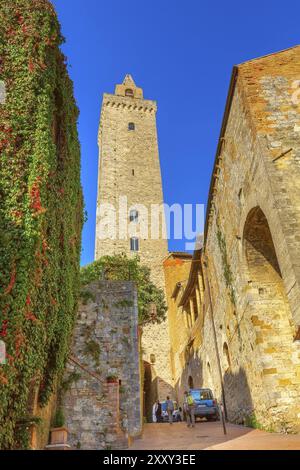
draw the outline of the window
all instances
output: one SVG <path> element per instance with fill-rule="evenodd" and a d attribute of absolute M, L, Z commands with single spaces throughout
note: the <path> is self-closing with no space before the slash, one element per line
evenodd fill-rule
<path fill-rule="evenodd" d="M 132 170 L 132 176 L 136 175 L 135 174 L 135 170 L 133 168 Z"/>
<path fill-rule="evenodd" d="M 133 251 L 139 251 L 139 242 L 138 238 L 134 237 L 130 239 L 130 250 Z"/>
<path fill-rule="evenodd" d="M 135 124 L 133 122 L 129 122 L 128 125 L 128 130 L 130 131 L 134 131 L 135 129 Z"/>
<path fill-rule="evenodd" d="M 130 222 L 137 222 L 138 220 L 138 211 L 136 210 L 131 210 L 130 213 L 130 217 L 129 215 Z"/>
<path fill-rule="evenodd" d="M 207 400 L 211 400 L 214 398 L 210 389 L 197 389 L 195 390 L 191 390 L 191 394 L 195 401 Z"/>
<path fill-rule="evenodd" d="M 126 89 L 125 92 L 125 96 L 132 97 L 134 96 L 133 90 L 131 89 Z"/>

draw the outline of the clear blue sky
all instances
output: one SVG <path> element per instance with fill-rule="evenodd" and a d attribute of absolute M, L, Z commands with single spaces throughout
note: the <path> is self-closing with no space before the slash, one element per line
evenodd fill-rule
<path fill-rule="evenodd" d="M 80 109 L 79 130 L 82 152 L 82 181 L 88 218 L 83 234 L 82 265 L 93 261 L 94 249 L 98 154 L 97 135 L 101 102 L 103 92 L 113 92 L 115 84 L 121 82 L 126 73 L 131 73 L 138 86 L 144 88 L 144 97 L 158 101 L 158 133 L 165 203 L 206 203 L 212 168 L 232 67 L 246 60 L 287 48 L 300 43 L 299 34 L 300 1 L 254 0 L 250 2 L 231 0 L 52 0 L 55 5 L 66 41 L 63 49 L 68 58 L 71 76 L 74 82 L 76 99 Z M 180 250 L 184 248 L 184 241 L 169 240 L 169 250 Z"/>

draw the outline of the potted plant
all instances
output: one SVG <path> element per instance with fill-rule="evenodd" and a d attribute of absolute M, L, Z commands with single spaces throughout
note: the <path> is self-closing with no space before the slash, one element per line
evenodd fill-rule
<path fill-rule="evenodd" d="M 55 417 L 53 422 L 53 426 L 51 429 L 51 437 L 50 444 L 53 445 L 63 444 L 67 444 L 68 436 L 68 431 L 66 427 L 64 427 L 65 421 L 65 419 L 62 408 L 58 408 L 56 412 Z"/>
<path fill-rule="evenodd" d="M 114 375 L 108 375 L 106 379 L 107 383 L 118 383 L 118 377 Z"/>

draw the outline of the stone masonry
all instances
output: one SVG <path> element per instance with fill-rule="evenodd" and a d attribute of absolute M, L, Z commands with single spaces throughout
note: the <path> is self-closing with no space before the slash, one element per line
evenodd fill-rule
<path fill-rule="evenodd" d="M 204 294 L 200 308 L 203 312 L 203 323 L 201 327 L 201 342 L 194 354 L 198 361 L 201 372 L 200 386 L 210 386 L 221 400 L 221 387 L 213 338 L 213 323 L 216 331 L 228 419 L 234 422 L 245 423 L 255 420 L 256 424 L 270 430 L 289 432 L 300 432 L 300 276 L 300 99 L 299 86 L 300 64 L 300 46 L 247 62 L 234 68 L 220 136 L 210 189 L 205 230 L 205 243 L 202 256 Z M 208 291 L 209 282 L 212 302 L 211 311 Z M 186 362 L 182 367 L 182 378 L 187 368 Z"/>
<path fill-rule="evenodd" d="M 99 170 L 96 233 L 95 260 L 103 256 L 124 253 L 130 256 L 138 255 L 143 263 L 151 269 L 151 276 L 154 283 L 164 289 L 163 259 L 167 256 L 167 240 L 161 235 L 164 224 L 164 213 L 161 209 L 163 197 L 157 138 L 156 121 L 157 106 L 155 101 L 143 99 L 143 90 L 136 86 L 131 76 L 126 74 L 123 84 L 116 86 L 115 94 L 104 94 L 102 106 L 99 133 Z M 151 364 L 153 389 L 153 400 L 157 398 L 164 399 L 167 393 L 172 392 L 170 366 L 170 346 L 167 320 L 162 324 L 147 325 L 143 329 L 142 341 L 143 359 L 147 364 Z M 152 236 L 150 218 L 153 205 L 160 208 L 156 235 Z M 121 228 L 130 222 L 130 210 L 136 210 L 138 214 L 137 220 L 130 223 L 130 232 Z M 133 236 L 138 239 L 138 251 L 131 251 L 130 240 Z M 107 217 L 107 232 L 103 229 L 105 217 Z M 149 359 L 155 355 L 155 366 Z M 114 220 L 116 231 L 112 230 Z"/>
<path fill-rule="evenodd" d="M 119 449 L 128 447 L 128 438 L 138 436 L 141 432 L 140 368 L 139 351 L 137 297 L 134 284 L 128 281 L 99 281 L 92 283 L 84 289 L 84 296 L 85 302 L 80 305 L 78 317 L 74 333 L 72 350 L 65 375 L 62 398 L 67 427 L 69 431 L 69 443 L 73 448 L 88 449 Z"/>

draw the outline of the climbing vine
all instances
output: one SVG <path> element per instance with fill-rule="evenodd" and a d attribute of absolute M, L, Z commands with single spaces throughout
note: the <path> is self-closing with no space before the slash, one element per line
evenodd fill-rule
<path fill-rule="evenodd" d="M 139 324 L 152 323 L 160 323 L 165 320 L 167 308 L 164 296 L 163 290 L 157 287 L 150 279 L 150 269 L 143 265 L 141 265 L 138 257 L 130 258 L 124 255 L 105 256 L 81 269 L 81 281 L 83 296 L 85 300 L 86 294 L 85 286 L 91 282 L 97 280 L 105 279 L 110 280 L 130 280 L 135 282 L 137 287 L 139 320 Z M 123 301 L 123 304 L 119 302 L 119 307 L 128 307 L 127 303 Z"/>
<path fill-rule="evenodd" d="M 46 404 L 57 380 L 63 371 L 68 352 L 69 342 L 76 312 L 79 288 L 79 264 L 83 215 L 83 205 L 80 181 L 80 150 L 77 132 L 78 111 L 73 96 L 73 87 L 68 75 L 65 58 L 59 49 L 63 39 L 54 9 L 49 0 L 7 0 L 0 3 L 0 79 L 6 86 L 6 99 L 0 105 L 0 338 L 6 342 L 6 364 L 0 365 L 0 448 L 21 448 L 26 439 L 19 437 L 20 422 L 26 417 L 32 390 L 39 390 L 39 404 Z"/>
<path fill-rule="evenodd" d="M 219 227 L 217 229 L 217 235 L 218 245 L 221 253 L 222 261 L 223 273 L 226 285 L 227 289 L 228 287 L 230 299 L 234 306 L 235 304 L 236 306 L 236 297 L 235 290 L 233 286 L 233 280 L 234 280 L 230 265 L 229 265 L 227 253 L 226 241 Z"/>

